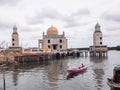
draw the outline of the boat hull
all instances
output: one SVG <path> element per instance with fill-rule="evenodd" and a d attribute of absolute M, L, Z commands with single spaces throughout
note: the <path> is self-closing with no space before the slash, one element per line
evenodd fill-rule
<path fill-rule="evenodd" d="M 67 70 L 68 73 L 81 73 L 87 70 L 87 67 L 83 67 L 81 68 L 76 70 L 72 70 L 71 68 L 71 70 Z"/>
<path fill-rule="evenodd" d="M 74 78 L 76 76 L 80 74 L 82 74 L 88 69 L 85 67 L 77 70 L 67 70 L 68 74 L 67 76 L 67 80 L 71 79 L 69 78 Z"/>
<path fill-rule="evenodd" d="M 115 90 L 120 90 L 120 83 L 116 83 L 112 81 L 108 81 L 107 84 L 109 87 Z"/>

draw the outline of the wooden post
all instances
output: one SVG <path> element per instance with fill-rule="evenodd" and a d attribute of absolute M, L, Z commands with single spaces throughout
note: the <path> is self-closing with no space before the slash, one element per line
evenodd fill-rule
<path fill-rule="evenodd" d="M 5 78 L 5 73 L 3 69 L 3 82 L 4 90 L 6 90 Z"/>
<path fill-rule="evenodd" d="M 3 79 L 3 90 L 6 90 L 6 86 L 5 79 L 5 70 L 4 65 L 3 63 L 2 67 Z"/>

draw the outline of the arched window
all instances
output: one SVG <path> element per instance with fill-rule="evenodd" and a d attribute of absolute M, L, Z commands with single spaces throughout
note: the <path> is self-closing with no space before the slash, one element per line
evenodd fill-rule
<path fill-rule="evenodd" d="M 14 46 L 14 42 L 12 45 Z"/>
<path fill-rule="evenodd" d="M 99 43 L 102 45 L 102 42 Z"/>
<path fill-rule="evenodd" d="M 14 39 L 13 37 L 12 41 L 16 40 Z"/>
<path fill-rule="evenodd" d="M 50 45 L 48 45 L 49 50 L 50 49 Z"/>
<path fill-rule="evenodd" d="M 102 39 L 102 37 L 99 38 Z"/>

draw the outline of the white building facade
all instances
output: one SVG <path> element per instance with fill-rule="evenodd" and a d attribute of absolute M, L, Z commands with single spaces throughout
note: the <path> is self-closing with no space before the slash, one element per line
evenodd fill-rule
<path fill-rule="evenodd" d="M 48 28 L 46 36 L 44 32 L 43 33 L 42 39 L 38 40 L 39 49 L 45 51 L 45 50 L 49 50 L 49 51 L 54 53 L 55 52 L 66 51 L 67 49 L 67 43 L 68 45 L 67 40 L 65 36 L 65 35 L 64 31 L 62 35 L 60 35 L 59 36 L 58 31 L 56 27 L 52 26 Z"/>

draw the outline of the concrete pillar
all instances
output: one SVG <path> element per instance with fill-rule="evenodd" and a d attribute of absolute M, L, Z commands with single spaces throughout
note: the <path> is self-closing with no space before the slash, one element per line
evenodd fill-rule
<path fill-rule="evenodd" d="M 88 52 L 85 52 L 85 57 L 89 56 L 88 55 Z"/>

